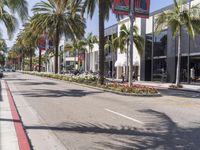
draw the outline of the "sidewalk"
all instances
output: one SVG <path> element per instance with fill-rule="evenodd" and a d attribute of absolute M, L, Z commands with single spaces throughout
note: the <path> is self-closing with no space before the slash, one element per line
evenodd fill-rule
<path fill-rule="evenodd" d="M 150 86 L 154 87 L 158 89 L 168 89 L 171 84 L 172 86 L 172 83 L 163 83 L 159 82 L 143 81 L 136 81 L 132 83 L 136 84 Z M 178 89 L 174 89 L 177 90 L 187 91 L 196 92 L 200 92 L 200 85 L 196 85 L 182 84 L 183 86 L 183 88 Z M 108 78 L 110 79 L 107 78 L 108 81 L 121 82 L 121 79 L 112 79 Z"/>
<path fill-rule="evenodd" d="M 0 102 L 0 150 L 30 150 L 30 145 L 29 147 L 28 141 L 26 136 L 20 119 L 13 100 L 5 81 L 3 80 L 1 80 L 1 84 L 0 91 L 1 89 Z"/>
<path fill-rule="evenodd" d="M 172 86 L 172 83 L 168 83 L 154 82 L 137 81 L 133 83 L 136 83 L 134 84 L 146 85 L 158 88 L 159 89 L 168 89 L 171 84 Z M 175 89 L 176 90 L 188 91 L 195 92 L 200 92 L 200 86 L 196 85 L 181 84 L 183 85 L 183 88 Z"/>

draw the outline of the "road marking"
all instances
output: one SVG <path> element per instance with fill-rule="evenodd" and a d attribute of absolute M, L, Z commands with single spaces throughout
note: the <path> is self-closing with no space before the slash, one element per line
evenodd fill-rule
<path fill-rule="evenodd" d="M 125 115 L 119 113 L 111 110 L 109 109 L 104 109 L 107 111 L 117 115 L 125 118 L 138 123 L 144 125 L 144 123 L 140 121 Z"/>

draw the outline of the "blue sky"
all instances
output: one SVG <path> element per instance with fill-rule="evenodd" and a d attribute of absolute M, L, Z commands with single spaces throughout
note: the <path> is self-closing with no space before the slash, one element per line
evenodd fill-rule
<path fill-rule="evenodd" d="M 92 32 L 97 35 L 98 35 L 98 9 L 97 11 L 96 9 L 95 14 L 92 20 L 89 18 L 87 18 L 87 25 L 86 34 L 90 32 Z M 151 0 L 151 12 L 166 6 L 170 4 L 172 4 L 173 0 Z M 117 23 L 117 21 L 114 15 L 111 13 L 109 21 L 105 23 L 106 28 L 107 27 L 112 25 L 116 23 Z M 27 0 L 29 4 L 29 11 L 30 13 L 28 14 L 32 15 L 31 10 L 31 9 L 36 3 L 42 1 L 40 0 Z M 11 41 L 7 41 L 8 46 L 10 47 L 14 44 L 14 40 L 16 36 L 19 31 L 20 30 L 17 30 L 13 40 Z M 0 26 L 3 31 L 3 38 L 7 39 L 7 36 L 5 31 L 6 31 L 2 25 L 2 23 Z M 21 28 L 21 24 L 19 28 L 19 29 Z"/>

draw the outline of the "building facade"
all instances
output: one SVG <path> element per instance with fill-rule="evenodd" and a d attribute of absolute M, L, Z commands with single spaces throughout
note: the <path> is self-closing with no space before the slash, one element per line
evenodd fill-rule
<path fill-rule="evenodd" d="M 176 78 L 177 56 L 178 42 L 178 38 L 173 38 L 171 31 L 168 27 L 159 34 L 155 32 L 155 19 L 157 15 L 161 13 L 165 10 L 173 9 L 173 5 L 172 5 L 151 13 L 150 19 L 144 20 L 145 28 L 145 52 L 141 60 L 142 67 L 141 70 L 141 79 L 147 81 L 152 81 L 171 82 L 175 82 Z M 194 40 L 190 38 L 185 28 L 182 28 L 181 37 L 181 74 L 180 72 L 181 78 L 181 82 L 194 83 L 200 83 L 200 34 L 196 34 L 195 38 Z M 194 0 L 186 4 L 188 8 L 199 3 L 199 0 Z M 191 81 L 191 75 L 193 74 L 195 77 Z"/>

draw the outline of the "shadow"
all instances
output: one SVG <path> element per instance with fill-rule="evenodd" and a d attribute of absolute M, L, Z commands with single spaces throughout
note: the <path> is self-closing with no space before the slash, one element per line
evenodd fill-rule
<path fill-rule="evenodd" d="M 146 114 L 147 121 L 144 128 L 136 128 L 129 126 L 122 126 L 118 127 L 106 124 L 93 124 L 89 123 L 85 124 L 81 123 L 62 123 L 57 126 L 25 126 L 26 129 L 33 130 L 50 130 L 59 132 L 76 133 L 87 135 L 95 135 L 96 138 L 94 143 L 91 145 L 91 149 L 96 149 L 103 150 L 107 149 L 124 150 L 139 150 L 150 149 L 155 150 L 153 149 L 176 150 L 199 150 L 200 146 L 200 128 L 185 128 L 179 127 L 176 123 L 172 121 L 170 117 L 163 113 L 151 110 L 143 110 L 139 112 Z M 98 135 L 102 136 L 106 136 L 110 140 L 102 141 L 98 141 Z"/>
<path fill-rule="evenodd" d="M 101 93 L 103 92 L 93 91 L 88 91 L 73 89 L 60 90 L 56 90 L 40 89 L 35 89 L 29 92 L 25 91 L 24 91 L 22 95 L 26 97 L 45 97 L 49 98 L 56 97 L 54 98 L 61 97 L 83 97 L 89 95 Z"/>
<path fill-rule="evenodd" d="M 23 85 L 34 86 L 37 85 L 35 86 L 40 85 L 57 85 L 57 83 L 51 82 L 21 82 L 18 84 Z"/>
<path fill-rule="evenodd" d="M 20 120 L 12 119 L 10 119 L 0 118 L 0 123 L 1 121 L 6 122 L 22 122 Z"/>
<path fill-rule="evenodd" d="M 178 90 L 164 89 L 159 89 L 159 91 L 162 95 L 167 96 L 173 96 L 185 98 L 193 98 L 200 99 L 200 92 L 196 92 L 184 91 Z"/>
<path fill-rule="evenodd" d="M 8 81 L 27 81 L 31 79 L 18 79 L 10 78 L 5 79 Z"/>

